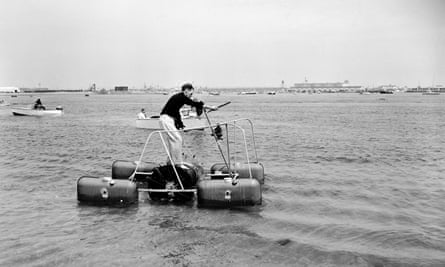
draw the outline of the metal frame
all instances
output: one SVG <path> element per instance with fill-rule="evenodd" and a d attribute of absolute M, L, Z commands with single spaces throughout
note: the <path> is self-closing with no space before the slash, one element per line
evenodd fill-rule
<path fill-rule="evenodd" d="M 229 129 L 229 125 L 234 127 L 234 146 L 236 146 L 236 129 L 239 129 L 241 131 L 243 138 L 246 156 L 247 163 L 249 168 L 249 173 L 250 179 L 253 179 L 252 174 L 247 143 L 246 132 L 238 123 L 242 121 L 246 121 L 249 123 L 252 136 L 253 145 L 255 157 L 255 161 L 258 162 L 257 150 L 256 149 L 255 137 L 253 129 L 253 124 L 251 120 L 246 118 L 241 118 L 239 119 L 224 122 L 220 122 L 216 124 L 211 124 L 209 123 L 208 127 L 214 135 L 213 127 L 215 127 L 218 125 L 225 126 L 226 134 L 226 142 L 228 158 L 228 162 L 229 163 L 225 162 L 228 168 L 229 174 L 233 180 L 237 179 L 236 168 L 236 163 L 235 166 L 234 173 L 232 173 L 230 159 Z M 135 177 L 135 175 L 140 174 L 151 175 L 153 172 L 139 172 L 137 171 L 141 163 L 145 153 L 148 145 L 151 139 L 154 135 L 159 134 L 161 140 L 164 148 L 175 174 L 177 180 L 181 188 L 179 189 L 145 189 L 139 188 L 138 191 L 141 192 L 160 192 L 164 193 L 187 192 L 197 192 L 197 189 L 185 189 L 180 178 L 178 173 L 175 167 L 175 163 L 171 155 L 163 135 L 168 132 L 174 132 L 172 131 L 162 130 L 158 130 L 150 133 L 147 138 L 144 145 L 143 149 L 138 161 L 136 161 L 136 167 L 134 172 L 130 175 L 129 179 L 133 181 Z M 222 150 L 220 150 L 221 156 L 225 159 Z M 178 132 L 183 132 L 183 130 L 175 130 Z M 219 143 L 217 143 L 217 144 L 219 148 Z M 235 163 L 237 162 L 235 158 Z"/>

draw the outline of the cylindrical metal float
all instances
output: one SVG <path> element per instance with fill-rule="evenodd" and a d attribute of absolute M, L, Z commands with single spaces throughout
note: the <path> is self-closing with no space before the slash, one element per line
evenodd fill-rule
<path fill-rule="evenodd" d="M 262 164 L 260 163 L 254 162 L 249 164 L 247 163 L 242 163 L 236 162 L 238 163 L 232 163 L 230 167 L 232 172 L 236 172 L 237 173 L 239 178 L 250 178 L 250 172 L 252 175 L 252 177 L 260 182 L 260 184 L 264 184 L 264 168 Z M 211 174 L 216 174 L 220 173 L 225 174 L 223 173 L 228 173 L 228 169 L 225 163 L 216 163 L 211 166 L 210 170 Z M 250 170 L 249 172 L 249 168 L 250 166 Z"/>
<path fill-rule="evenodd" d="M 231 178 L 225 178 L 223 179 L 212 179 L 200 180 L 197 185 L 198 205 L 206 207 L 225 207 L 248 206 L 258 205 L 261 204 L 262 200 L 261 186 L 258 180 L 252 179 L 241 178 L 234 180 Z"/>
<path fill-rule="evenodd" d="M 83 176 L 78 179 L 77 184 L 77 195 L 78 201 L 83 202 L 98 204 L 125 204 L 134 203 L 138 201 L 138 192 L 137 188 L 136 183 L 128 180 L 123 180 L 113 179 L 110 177 L 102 177 L 104 178 L 95 177 Z"/>

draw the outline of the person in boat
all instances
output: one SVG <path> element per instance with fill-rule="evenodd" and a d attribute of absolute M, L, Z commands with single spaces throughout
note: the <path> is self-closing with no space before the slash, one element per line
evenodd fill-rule
<path fill-rule="evenodd" d="M 145 110 L 143 107 L 140 112 L 137 114 L 137 118 L 140 119 L 146 119 L 146 115 Z"/>
<path fill-rule="evenodd" d="M 46 109 L 45 106 L 44 107 L 39 97 L 35 102 L 34 105 L 34 107 L 33 108 L 37 110 L 44 110 Z"/>
<path fill-rule="evenodd" d="M 208 106 L 204 104 L 204 102 L 192 98 L 194 87 L 189 82 L 182 85 L 180 92 L 170 97 L 161 111 L 159 121 L 161 128 L 167 131 L 167 136 L 169 153 L 175 163 L 182 164 L 182 137 L 179 131 L 185 127 L 181 118 L 180 110 L 185 104 L 196 108 L 198 115 L 202 114 L 204 108 L 212 110 L 216 110 L 216 106 Z"/>

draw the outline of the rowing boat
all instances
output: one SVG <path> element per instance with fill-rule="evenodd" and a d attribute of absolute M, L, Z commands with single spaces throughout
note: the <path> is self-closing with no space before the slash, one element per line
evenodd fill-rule
<path fill-rule="evenodd" d="M 184 131 L 191 130 L 202 130 L 208 127 L 206 120 L 197 115 L 196 111 L 190 110 L 192 109 L 188 107 L 183 107 L 180 111 L 181 118 L 184 125 Z M 148 129 L 153 130 L 162 130 L 159 121 L 159 116 L 151 116 L 153 117 L 142 119 L 136 119 L 136 128 Z"/>
<path fill-rule="evenodd" d="M 63 108 L 59 106 L 55 109 L 36 109 L 21 107 L 16 107 L 11 109 L 13 115 L 18 116 L 29 116 L 44 117 L 48 116 L 49 117 L 55 117 L 63 115 Z"/>

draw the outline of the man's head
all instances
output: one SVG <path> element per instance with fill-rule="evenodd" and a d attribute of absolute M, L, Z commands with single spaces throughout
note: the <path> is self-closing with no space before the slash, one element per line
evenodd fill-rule
<path fill-rule="evenodd" d="M 182 85 L 182 91 L 186 97 L 191 98 L 193 94 L 194 89 L 192 85 L 193 84 L 187 83 L 186 83 Z"/>

